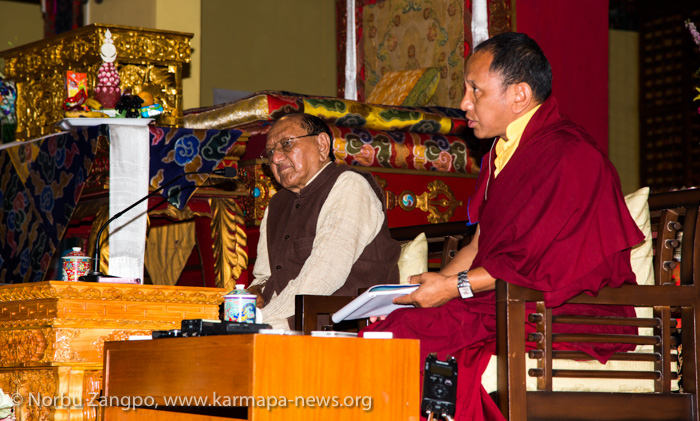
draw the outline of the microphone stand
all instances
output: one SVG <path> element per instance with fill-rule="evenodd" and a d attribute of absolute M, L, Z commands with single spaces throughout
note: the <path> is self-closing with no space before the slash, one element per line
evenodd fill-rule
<path fill-rule="evenodd" d="M 225 168 L 207 173 L 193 172 L 185 172 L 180 174 L 160 187 L 111 217 L 101 226 L 97 233 L 95 243 L 93 271 L 79 278 L 80 281 L 87 282 L 97 282 L 100 277 L 116 277 L 116 276 L 104 274 L 99 270 L 100 262 L 100 238 L 103 231 L 108 227 L 110 223 L 138 205 L 144 201 L 155 195 L 184 176 L 194 174 L 206 174 L 221 175 L 225 177 L 235 177 L 237 174 L 237 169 L 230 167 Z"/>

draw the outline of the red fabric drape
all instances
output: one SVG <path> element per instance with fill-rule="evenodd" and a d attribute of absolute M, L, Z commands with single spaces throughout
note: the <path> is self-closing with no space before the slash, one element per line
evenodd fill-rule
<path fill-rule="evenodd" d="M 517 31 L 525 33 L 537 41 L 550 61 L 553 71 L 553 94 L 557 97 L 561 113 L 582 126 L 587 130 L 607 154 L 608 148 L 608 36 L 609 6 L 608 1 L 517 0 L 516 11 Z"/>

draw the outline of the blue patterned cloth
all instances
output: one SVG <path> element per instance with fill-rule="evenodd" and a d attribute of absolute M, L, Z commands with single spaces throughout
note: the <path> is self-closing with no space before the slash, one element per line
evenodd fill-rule
<path fill-rule="evenodd" d="M 38 282 L 42 280 L 60 239 L 65 232 L 75 209 L 94 159 L 100 127 L 92 127 L 87 129 L 52 136 L 39 142 L 35 150 L 29 145 L 18 146 L 14 156 L 21 171 L 16 168 L 8 149 L 0 152 L 0 242 L 0 283 Z M 22 173 L 29 174 L 23 183 Z"/>
<path fill-rule="evenodd" d="M 181 128 L 150 127 L 150 168 L 151 186 L 156 188 L 186 172 L 193 172 L 208 173 L 216 168 L 243 132 L 234 129 L 226 130 L 197 130 Z M 164 189 L 162 194 L 171 204 L 182 210 L 197 187 L 206 177 L 194 175 L 188 175 L 181 178 Z"/>
<path fill-rule="evenodd" d="M 94 162 L 98 139 L 108 139 L 108 126 L 100 125 L 59 134 L 31 143 L 0 151 L 0 283 L 41 282 L 48 271 L 54 254 L 69 225 Z M 157 189 L 165 181 L 178 179 L 161 193 L 176 207 L 183 209 L 194 192 L 194 188 L 207 176 L 179 177 L 183 172 L 197 171 L 207 173 L 216 168 L 242 133 L 237 130 L 198 130 L 156 127 L 150 127 L 150 186 Z"/>

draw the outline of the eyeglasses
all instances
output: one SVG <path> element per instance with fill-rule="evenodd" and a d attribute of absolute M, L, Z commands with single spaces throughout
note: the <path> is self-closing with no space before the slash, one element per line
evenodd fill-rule
<path fill-rule="evenodd" d="M 263 150 L 260 155 L 260 159 L 266 159 L 271 160 L 273 156 L 278 149 L 283 153 L 289 153 L 293 148 L 295 142 L 299 139 L 318 135 L 318 133 L 309 134 L 285 139 L 277 143 L 277 145 L 272 148 Z"/>

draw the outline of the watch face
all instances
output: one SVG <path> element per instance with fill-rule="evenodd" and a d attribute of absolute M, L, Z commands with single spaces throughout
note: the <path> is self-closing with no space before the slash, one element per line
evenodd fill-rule
<path fill-rule="evenodd" d="M 473 297 L 473 292 L 469 284 L 466 285 L 458 287 L 461 298 L 465 299 Z"/>

